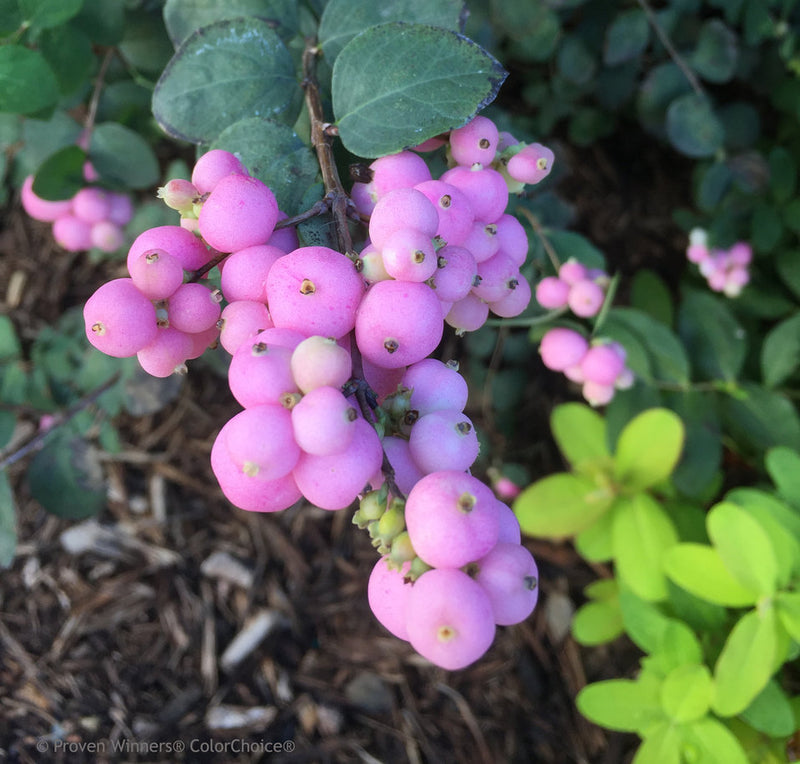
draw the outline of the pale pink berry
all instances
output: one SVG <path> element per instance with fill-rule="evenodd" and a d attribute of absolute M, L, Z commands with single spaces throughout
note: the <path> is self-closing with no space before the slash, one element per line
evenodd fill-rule
<path fill-rule="evenodd" d="M 226 445 L 230 456 L 234 463 L 247 475 L 269 481 L 279 479 L 291 471 L 297 463 L 301 452 L 294 436 L 291 412 L 283 406 L 275 404 L 266 404 L 248 408 L 233 417 L 226 425 Z"/>
<path fill-rule="evenodd" d="M 247 170 L 238 158 L 229 152 L 218 149 L 214 149 L 207 152 L 200 157 L 195 164 L 190 181 L 201 194 L 212 192 L 221 179 L 231 174 L 242 175 L 248 175 Z"/>
<path fill-rule="evenodd" d="M 470 166 L 477 163 L 487 166 L 493 162 L 495 157 L 499 140 L 499 132 L 493 121 L 483 116 L 476 116 L 472 120 L 462 127 L 452 130 L 449 137 L 451 154 L 457 164 Z"/>
<path fill-rule="evenodd" d="M 316 335 L 303 340 L 295 348 L 291 358 L 291 370 L 296 383 L 300 390 L 307 393 L 316 388 L 326 386 L 341 388 L 350 378 L 352 371 L 352 362 L 350 353 L 338 344 L 334 339 Z"/>
<path fill-rule="evenodd" d="M 574 259 L 570 259 L 561 265 L 558 272 L 558 277 L 570 286 L 579 281 L 587 279 L 588 275 L 588 271 L 585 265 Z"/>
<path fill-rule="evenodd" d="M 266 283 L 269 272 L 272 266 L 277 260 L 285 255 L 284 251 L 269 245 L 263 244 L 246 248 L 233 253 L 225 259 L 220 283 L 223 294 L 228 301 L 247 300 L 267 303 Z"/>
<path fill-rule="evenodd" d="M 408 633 L 406 627 L 406 603 L 412 588 L 412 584 L 404 582 L 404 575 L 410 567 L 410 563 L 405 563 L 400 570 L 387 567 L 388 557 L 384 557 L 377 561 L 369 577 L 367 590 L 369 606 L 378 621 L 398 639 L 408 640 Z"/>
<path fill-rule="evenodd" d="M 608 404 L 612 399 L 615 393 L 615 384 L 607 385 L 599 384 L 590 380 L 583 382 L 582 392 L 583 396 L 591 406 L 595 407 Z"/>
<path fill-rule="evenodd" d="M 152 300 L 162 300 L 171 296 L 183 282 L 184 272 L 179 260 L 163 250 L 154 249 L 141 253 L 138 258 L 130 263 L 129 270 L 133 282 L 142 293 Z"/>
<path fill-rule="evenodd" d="M 464 192 L 468 199 L 476 220 L 482 220 L 490 223 L 498 220 L 504 212 L 507 205 L 509 196 L 508 187 L 504 178 L 499 172 L 490 168 L 484 168 L 478 164 L 471 167 L 457 166 L 445 172 L 440 179 L 457 187 Z"/>
<path fill-rule="evenodd" d="M 615 346 L 611 344 L 599 344 L 589 348 L 580 363 L 585 381 L 590 381 L 599 385 L 613 386 L 617 378 L 624 368 L 624 359 L 617 351 Z"/>
<path fill-rule="evenodd" d="M 546 367 L 555 371 L 562 371 L 581 362 L 588 349 L 588 342 L 584 337 L 572 329 L 558 327 L 548 330 L 541 341 L 539 351 L 543 362 Z"/>
<path fill-rule="evenodd" d="M 539 585 L 539 573 L 534 558 L 526 548 L 518 544 L 498 542 L 489 553 L 471 566 L 474 570 L 473 578 L 487 594 L 491 603 L 495 623 L 499 625 L 512 625 L 525 620 L 533 611 L 538 601 Z"/>
<path fill-rule="evenodd" d="M 64 215 L 70 212 L 72 199 L 56 201 L 51 201 L 43 199 L 35 194 L 32 189 L 34 179 L 34 175 L 30 175 L 25 178 L 21 190 L 21 200 L 23 207 L 28 215 L 37 220 L 44 222 L 52 222 Z"/>
<path fill-rule="evenodd" d="M 271 327 L 272 323 L 267 307 L 263 303 L 252 301 L 239 300 L 230 303 L 223 309 L 220 317 L 222 324 L 220 332 L 220 342 L 225 350 L 232 356 L 244 341 Z"/>
<path fill-rule="evenodd" d="M 575 282 L 569 287 L 568 304 L 573 313 L 581 317 L 586 318 L 595 316 L 600 310 L 603 304 L 605 297 L 605 293 L 601 286 L 595 282 L 587 279 L 583 279 Z"/>
<path fill-rule="evenodd" d="M 445 319 L 446 323 L 455 329 L 457 334 L 476 330 L 483 326 L 488 316 L 489 305 L 471 293 L 462 299 L 454 302 Z"/>
<path fill-rule="evenodd" d="M 398 230 L 408 227 L 414 228 L 432 238 L 436 233 L 439 223 L 438 211 L 423 193 L 413 188 L 400 188 L 388 192 L 378 200 L 371 214 L 369 225 L 370 240 L 378 249 L 382 248 L 388 236 Z"/>
<path fill-rule="evenodd" d="M 434 206 L 437 211 L 439 223 L 435 234 L 448 244 L 453 245 L 459 245 L 470 231 L 474 219 L 474 215 L 467 196 L 459 189 L 452 185 L 440 180 L 429 180 L 414 187 L 424 194 Z"/>
<path fill-rule="evenodd" d="M 355 432 L 355 422 L 358 417 L 357 411 L 338 389 L 330 386 L 315 387 L 298 401 L 291 410 L 291 420 L 296 441 L 304 452 L 321 456 L 326 456 L 340 452 L 348 448 Z"/>
<path fill-rule="evenodd" d="M 137 358 L 143 369 L 149 374 L 156 377 L 163 378 L 171 375 L 183 365 L 192 352 L 192 342 L 189 335 L 171 327 L 159 328 L 155 340 L 137 352 Z"/>
<path fill-rule="evenodd" d="M 433 275 L 433 286 L 439 299 L 448 302 L 455 302 L 466 297 L 474 285 L 478 274 L 478 266 L 470 251 L 460 246 L 448 245 L 437 251 L 438 268 Z"/>
<path fill-rule="evenodd" d="M 430 180 L 431 174 L 426 162 L 416 154 L 409 151 L 404 151 L 378 158 L 370 164 L 372 175 L 371 187 L 378 200 L 390 191 L 400 188 L 409 188 Z"/>
<path fill-rule="evenodd" d="M 387 273 L 392 277 L 399 280 L 422 282 L 432 277 L 437 269 L 437 257 L 431 237 L 420 231 L 410 228 L 402 228 L 388 235 L 384 241 L 381 251 L 381 256 Z"/>
<path fill-rule="evenodd" d="M 202 332 L 214 326 L 220 317 L 221 310 L 219 293 L 211 290 L 203 284 L 193 282 L 180 285 L 169 298 L 168 316 L 170 325 L 177 329 L 190 333 Z"/>
<path fill-rule="evenodd" d="M 513 179 L 526 184 L 537 184 L 550 173 L 554 160 L 554 154 L 552 150 L 538 143 L 534 143 L 527 146 L 509 159 L 507 166 L 508 173 Z"/>
<path fill-rule="evenodd" d="M 93 224 L 107 219 L 110 212 L 111 204 L 108 194 L 105 190 L 95 187 L 87 187 L 78 191 L 73 198 L 72 203 L 72 214 L 87 223 Z"/>
<path fill-rule="evenodd" d="M 475 428 L 470 419 L 459 410 L 446 409 L 431 412 L 420 417 L 412 426 L 409 443 L 412 458 L 424 473 L 430 473 L 446 470 L 468 470 L 477 459 L 480 448 Z"/>
<path fill-rule="evenodd" d="M 453 366 L 432 358 L 426 358 L 408 367 L 403 376 L 401 384 L 411 392 L 409 400 L 410 409 L 416 410 L 421 417 L 433 411 L 448 410 L 462 411 L 466 405 L 468 397 L 468 387 L 465 379 Z"/>
<path fill-rule="evenodd" d="M 156 319 L 156 312 L 152 302 L 139 291 L 130 279 L 115 279 L 104 284 L 87 300 L 83 311 L 86 335 L 92 345 L 108 355 L 116 357 L 127 357 L 132 356 L 155 340 L 158 330 Z"/>
<path fill-rule="evenodd" d="M 54 238 L 61 247 L 71 252 L 85 251 L 92 248 L 91 225 L 69 213 L 62 215 L 53 222 L 52 229 Z"/>
<path fill-rule="evenodd" d="M 502 298 L 489 304 L 489 308 L 495 315 L 506 318 L 510 318 L 518 316 L 528 307 L 531 297 L 531 289 L 530 284 L 525 277 L 520 274 L 516 277 L 517 283 L 511 292 Z"/>
<path fill-rule="evenodd" d="M 556 310 L 566 307 L 570 290 L 569 284 L 557 277 L 549 276 L 540 280 L 537 285 L 535 294 L 537 302 L 543 307 L 550 310 Z"/>
<path fill-rule="evenodd" d="M 228 371 L 228 379 L 230 390 L 238 402 L 245 408 L 268 403 L 281 404 L 287 394 L 300 393 L 291 374 L 290 363 L 292 349 L 263 341 L 264 331 L 255 337 L 245 340 L 234 353 Z"/>
<path fill-rule="evenodd" d="M 125 236 L 120 226 L 108 220 L 103 220 L 91 225 L 90 238 L 92 246 L 97 248 L 107 253 L 115 252 L 122 247 L 125 242 Z"/>
<path fill-rule="evenodd" d="M 210 252 L 200 239 L 190 232 L 178 226 L 169 225 L 152 228 L 145 231 L 136 238 L 130 248 L 127 259 L 128 268 L 144 252 L 158 249 L 166 251 L 180 262 L 183 269 L 189 271 L 195 270 L 207 263 L 211 256 Z"/>

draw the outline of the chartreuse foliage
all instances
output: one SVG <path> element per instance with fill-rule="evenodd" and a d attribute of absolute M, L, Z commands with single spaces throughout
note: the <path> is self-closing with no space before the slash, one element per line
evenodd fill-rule
<path fill-rule="evenodd" d="M 603 644 L 624 633 L 645 653 L 636 679 L 616 679 L 589 684 L 577 697 L 578 708 L 589 719 L 611 729 L 636 733 L 643 739 L 634 759 L 636 763 L 785 761 L 785 742 L 798 728 L 792 699 L 780 684 L 780 669 L 797 654 L 800 626 L 800 454 L 786 446 L 768 450 L 765 461 L 776 489 L 733 488 L 705 514 L 703 507 L 678 494 L 671 479 L 682 459 L 685 430 L 679 417 L 667 409 L 648 409 L 629 420 L 613 443 L 602 416 L 582 404 L 557 406 L 551 417 L 552 432 L 572 470 L 543 478 L 524 490 L 514 505 L 524 533 L 558 539 L 572 537 L 579 553 L 591 562 L 613 561 L 615 578 L 595 582 L 584 590 L 588 601 L 574 614 L 573 635 L 583 645 Z"/>

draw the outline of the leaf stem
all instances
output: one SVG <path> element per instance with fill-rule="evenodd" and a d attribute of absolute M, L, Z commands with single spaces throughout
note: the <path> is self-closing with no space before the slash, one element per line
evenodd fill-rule
<path fill-rule="evenodd" d="M 115 48 L 109 48 L 106 52 L 101 63 L 95 82 L 86 117 L 84 124 L 84 138 L 87 149 L 89 145 L 91 134 L 94 128 L 100 97 L 105 80 L 105 77 L 112 58 L 115 52 Z"/>

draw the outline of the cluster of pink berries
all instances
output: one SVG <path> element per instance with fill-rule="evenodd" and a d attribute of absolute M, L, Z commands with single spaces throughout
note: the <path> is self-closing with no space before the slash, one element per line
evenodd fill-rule
<path fill-rule="evenodd" d="M 33 176 L 27 176 L 21 190 L 21 200 L 23 207 L 29 216 L 39 221 L 52 223 L 52 232 L 57 243 L 67 251 L 76 252 L 97 248 L 108 253 L 118 250 L 125 242 L 124 227 L 132 219 L 133 209 L 130 197 L 124 194 L 106 190 L 96 186 L 88 186 L 78 191 L 70 200 L 48 201 L 35 194 L 33 190 Z"/>
<path fill-rule="evenodd" d="M 536 287 L 535 296 L 541 306 L 550 310 L 557 310 L 568 308 L 576 315 L 583 318 L 595 317 L 602 307 L 610 280 L 606 272 L 601 269 L 590 269 L 573 258 L 560 266 L 557 276 L 549 276 L 540 280 Z"/>
<path fill-rule="evenodd" d="M 530 616 L 538 600 L 538 569 L 530 552 L 522 545 L 519 525 L 511 509 L 497 499 L 485 484 L 465 472 L 452 470 L 429 473 L 413 486 L 403 508 L 391 504 L 373 520 L 368 494 L 355 516 L 379 540 L 379 551 L 385 553 L 373 568 L 368 585 L 368 599 L 375 617 L 394 635 L 409 642 L 416 651 L 435 664 L 451 670 L 463 668 L 483 656 L 494 640 L 496 625 L 513 625 Z"/>
<path fill-rule="evenodd" d="M 435 181 L 420 156 L 409 151 L 375 161 L 367 195 L 377 194 L 370 209 L 369 243 L 356 259 L 324 246 L 300 246 L 294 229 L 274 229 L 281 215 L 272 192 L 226 151 L 210 151 L 198 160 L 190 180 L 172 180 L 158 194 L 181 215 L 181 225 L 148 230 L 135 241 L 128 259 L 131 278 L 106 283 L 88 302 L 85 311 L 87 336 L 94 345 L 113 355 L 136 355 L 150 373 L 165 373 L 193 355 L 161 349 L 178 344 L 171 329 L 199 338 L 192 350 L 208 345 L 219 329 L 222 346 L 232 355 L 227 381 L 242 410 L 222 427 L 212 449 L 211 466 L 225 495 L 236 507 L 270 513 L 288 508 L 302 497 L 324 509 L 337 510 L 382 491 L 379 515 L 401 515 L 401 530 L 408 540 L 402 559 L 417 566 L 403 592 L 420 587 L 441 602 L 468 589 L 478 591 L 468 620 L 441 621 L 433 638 L 443 643 L 443 653 L 427 648 L 422 637 L 410 640 L 430 660 L 453 669 L 474 661 L 490 646 L 496 623 L 512 623 L 529 615 L 536 601 L 535 564 L 519 543 L 519 528 L 510 510 L 499 502 L 488 487 L 467 473 L 480 452 L 475 428 L 464 414 L 468 387 L 454 366 L 428 357 L 442 340 L 444 320 L 462 331 L 480 327 L 490 309 L 499 315 L 515 315 L 526 307 L 531 291 L 518 271 L 527 254 L 527 236 L 517 220 L 504 212 L 509 193 L 503 173 L 487 165 L 497 161 L 498 130 L 477 117 L 478 130 L 469 126 L 451 134 L 450 152 L 468 157 Z M 412 518 L 405 532 L 405 493 L 414 518 L 438 492 L 458 497 L 450 507 L 466 519 L 458 537 L 442 537 L 449 522 L 441 518 L 436 534 Z M 213 260 L 219 263 L 222 295 L 183 277 Z M 546 175 L 553 155 L 544 154 L 536 161 L 522 154 L 518 174 Z M 509 576 L 525 591 L 525 607 L 500 604 L 508 596 Z M 401 544 L 384 533 L 378 543 L 380 554 L 400 555 Z M 455 548 L 455 556 L 440 558 L 429 547 Z M 419 605 L 419 629 L 430 632 L 430 624 Z M 229 303 L 219 312 L 221 295 Z M 503 545 L 524 551 L 503 552 Z"/>
<path fill-rule="evenodd" d="M 701 274 L 707 281 L 708 285 L 713 291 L 720 292 L 731 298 L 737 297 L 750 279 L 748 267 L 752 259 L 752 247 L 745 242 L 737 242 L 728 250 L 709 248 L 706 230 L 695 228 L 690 233 L 690 242 L 687 251 L 688 260 L 697 265 Z"/>
<path fill-rule="evenodd" d="M 441 337 L 440 316 L 459 333 L 476 330 L 485 323 L 490 310 L 500 317 L 518 316 L 528 305 L 531 294 L 530 283 L 518 272 L 528 253 L 527 235 L 518 220 L 505 212 L 509 196 L 509 181 L 515 186 L 538 182 L 550 172 L 554 154 L 538 144 L 524 146 L 507 134 L 501 134 L 493 122 L 486 117 L 476 117 L 467 125 L 449 133 L 449 156 L 454 166 L 434 180 L 427 163 L 412 150 L 377 159 L 369 166 L 371 181 L 354 183 L 352 196 L 360 213 L 369 217 L 369 238 L 360 254 L 364 277 L 370 286 L 366 301 L 376 304 L 369 314 L 382 314 L 385 304 L 409 304 L 403 313 L 414 312 L 413 324 L 421 314 L 428 316 L 428 344 L 432 351 Z M 362 351 L 371 362 L 387 366 L 387 355 L 398 351 L 371 345 Z M 388 365 L 406 365 L 405 354 L 400 352 Z M 436 148 L 440 143 L 434 140 L 416 148 L 425 149 Z M 391 321 L 398 327 L 406 322 L 391 314 Z"/>
<path fill-rule="evenodd" d="M 611 401 L 617 389 L 628 389 L 633 383 L 634 379 L 632 371 L 626 367 L 626 351 L 619 343 L 596 339 L 591 345 L 581 333 L 569 328 L 557 327 L 549 330 L 542 339 L 539 350 L 543 362 L 547 368 L 564 373 L 567 378 L 582 386 L 582 394 L 589 404 L 593 406 L 605 405 Z"/>

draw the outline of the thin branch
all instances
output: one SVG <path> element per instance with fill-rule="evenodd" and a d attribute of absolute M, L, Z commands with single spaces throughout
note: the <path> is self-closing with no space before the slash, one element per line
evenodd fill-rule
<path fill-rule="evenodd" d="M 652 8 L 649 4 L 648 0 L 637 0 L 647 16 L 649 22 L 661 42 L 674 62 L 679 67 L 686 78 L 698 96 L 705 97 L 706 95 L 705 91 L 694 73 L 677 51 L 673 45 L 666 32 L 659 22 Z"/>
<path fill-rule="evenodd" d="M 529 210 L 520 206 L 519 211 L 527 218 L 540 241 L 554 268 L 557 272 L 561 265 L 560 261 L 552 245 L 544 233 L 544 229 L 536 216 Z"/>
<path fill-rule="evenodd" d="M 95 81 L 94 87 L 90 102 L 86 119 L 84 123 L 84 138 L 88 148 L 90 137 L 94 127 L 100 97 L 108 68 L 115 52 L 115 48 L 109 48 L 106 52 L 103 59 Z"/>
<path fill-rule="evenodd" d="M 112 377 L 62 412 L 53 415 L 54 422 L 48 429 L 39 431 L 20 446 L 0 458 L 0 469 L 3 469 L 15 463 L 27 455 L 41 448 L 45 441 L 56 428 L 64 425 L 77 415 L 96 402 L 99 397 L 119 381 L 122 372 L 116 372 Z"/>

